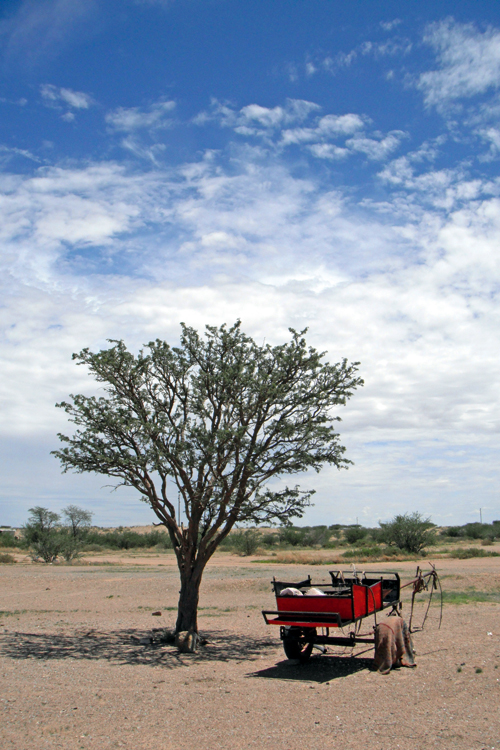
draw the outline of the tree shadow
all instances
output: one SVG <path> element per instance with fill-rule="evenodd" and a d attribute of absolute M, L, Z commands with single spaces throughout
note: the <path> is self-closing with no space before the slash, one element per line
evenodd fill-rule
<path fill-rule="evenodd" d="M 124 629 L 115 631 L 80 630 L 70 634 L 52 633 L 34 633 L 12 632 L 0 635 L 0 655 L 13 659 L 45 661 L 70 659 L 77 660 L 103 660 L 117 664 L 160 666 L 167 668 L 173 668 L 195 663 L 216 661 L 220 662 L 252 660 L 259 658 L 267 649 L 276 648 L 276 643 L 266 638 L 239 637 L 229 631 L 220 630 L 202 634 L 208 642 L 195 654 L 182 654 L 172 645 L 166 645 L 158 634 L 151 630 Z"/>
<path fill-rule="evenodd" d="M 364 670 L 373 670 L 374 663 L 372 658 L 361 657 L 322 655 L 313 656 L 308 662 L 302 664 L 295 661 L 284 660 L 272 667 L 247 674 L 247 677 L 255 677 L 269 679 L 275 679 L 289 681 L 326 683 Z"/>

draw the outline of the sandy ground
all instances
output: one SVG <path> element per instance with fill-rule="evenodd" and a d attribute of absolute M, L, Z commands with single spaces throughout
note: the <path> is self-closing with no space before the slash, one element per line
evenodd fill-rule
<path fill-rule="evenodd" d="M 330 647 L 326 656 L 317 652 L 306 665 L 290 663 L 284 656 L 277 628 L 265 624 L 260 611 L 276 607 L 269 579 L 295 580 L 311 573 L 313 581 L 328 580 L 327 568 L 260 564 L 227 555 L 216 556 L 206 571 L 202 587 L 200 629 L 210 642 L 196 655 L 179 655 L 173 647 L 150 642 L 153 628 L 173 626 L 179 581 L 172 554 L 134 556 L 128 554 L 85 565 L 0 564 L 0 746 L 2 750 L 144 748 L 190 750 L 196 748 L 291 750 L 346 748 L 425 750 L 436 747 L 455 750 L 500 749 L 500 603 L 445 604 L 442 630 L 437 630 L 438 607 L 433 607 L 424 631 L 414 634 L 418 668 L 395 670 L 385 677 L 370 670 L 373 653 Z M 439 560 L 439 569 L 445 591 L 500 591 L 500 558 L 464 560 Z M 396 569 L 408 580 L 415 570 L 415 563 L 377 564 L 370 569 Z M 162 617 L 152 617 L 154 610 L 161 610 Z"/>

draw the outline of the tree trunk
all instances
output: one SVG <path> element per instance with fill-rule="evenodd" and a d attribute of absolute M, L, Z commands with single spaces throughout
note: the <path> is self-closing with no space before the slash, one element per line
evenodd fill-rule
<path fill-rule="evenodd" d="M 181 587 L 178 608 L 178 615 L 176 625 L 176 632 L 189 631 L 198 633 L 197 614 L 199 598 L 199 591 L 203 569 L 200 571 L 195 569 L 194 571 L 190 570 L 185 572 L 181 570 Z"/>

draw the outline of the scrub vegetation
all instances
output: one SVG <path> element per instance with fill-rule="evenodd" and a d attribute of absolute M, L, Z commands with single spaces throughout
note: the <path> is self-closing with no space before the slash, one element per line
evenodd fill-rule
<path fill-rule="evenodd" d="M 273 528 L 236 528 L 221 542 L 220 551 L 246 557 L 264 554 L 266 563 L 271 555 L 279 563 L 335 564 L 362 561 L 398 560 L 426 556 L 429 547 L 434 554 L 440 554 L 459 559 L 494 557 L 500 556 L 500 552 L 490 548 L 500 539 L 500 521 L 489 524 L 474 523 L 438 529 L 428 520 L 414 513 L 396 517 L 393 521 L 371 528 L 358 525 L 346 525 L 285 526 Z M 107 529 L 90 526 L 91 513 L 70 505 L 71 517 L 64 510 L 61 515 L 38 506 L 30 511 L 30 518 L 19 534 L 10 529 L 3 529 L 0 535 L 0 548 L 26 550 L 35 561 L 47 562 L 62 561 L 70 562 L 85 553 L 128 550 L 164 552 L 173 550 L 169 534 L 162 528 L 141 531 L 122 527 Z M 0 563 L 13 563 L 16 559 L 7 553 L 1 553 Z M 322 551 L 332 551 L 331 555 L 318 557 L 315 553 Z"/>

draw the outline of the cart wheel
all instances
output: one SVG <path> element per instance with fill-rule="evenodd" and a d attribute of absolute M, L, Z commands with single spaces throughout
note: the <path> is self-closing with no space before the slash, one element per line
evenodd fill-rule
<path fill-rule="evenodd" d="M 313 641 L 307 641 L 298 634 L 291 633 L 283 639 L 283 645 L 285 653 L 288 659 L 299 660 L 303 663 L 307 662 L 312 653 L 313 645 Z M 316 633 L 315 629 L 307 635 L 314 636 Z"/>

